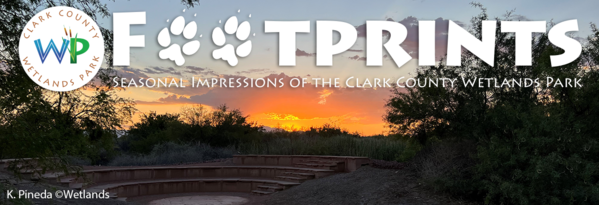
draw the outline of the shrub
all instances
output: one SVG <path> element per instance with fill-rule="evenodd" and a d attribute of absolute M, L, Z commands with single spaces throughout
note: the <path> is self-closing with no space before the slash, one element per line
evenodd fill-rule
<path fill-rule="evenodd" d="M 413 166 L 422 180 L 436 191 L 444 191 L 454 195 L 460 198 L 477 199 L 481 199 L 481 191 L 482 184 L 473 177 L 473 167 L 476 163 L 475 156 L 477 147 L 474 143 L 459 141 L 445 140 L 439 141 L 431 142 L 413 157 L 410 162 Z"/>
<path fill-rule="evenodd" d="M 357 133 L 351 133 L 347 130 L 340 127 L 335 123 L 326 123 L 321 126 L 317 127 L 318 126 L 312 126 L 308 129 L 305 132 L 306 135 L 310 136 L 331 137 L 341 135 L 349 135 L 357 137 L 360 135 Z"/>
<path fill-rule="evenodd" d="M 262 127 L 253 122 L 249 122 L 242 112 L 236 109 L 232 110 L 224 105 L 212 111 L 208 111 L 201 106 L 183 107 L 181 114 L 156 114 L 155 112 L 147 114 L 141 115 L 141 121 L 135 124 L 126 135 L 119 139 L 119 145 L 122 151 L 143 154 L 147 154 L 153 149 L 155 145 L 167 142 L 197 143 L 199 142 L 206 143 L 212 146 L 223 147 L 256 140 L 261 137 Z"/>
<path fill-rule="evenodd" d="M 231 148 L 215 148 L 205 144 L 199 144 L 195 145 L 189 144 L 178 144 L 171 142 L 168 142 L 156 145 L 148 155 L 141 155 L 125 154 L 118 156 L 107 165 L 112 166 L 136 166 L 159 165 L 171 165 L 191 163 L 199 163 L 216 159 L 231 158 L 235 151 Z"/>
<path fill-rule="evenodd" d="M 595 128 L 587 127 L 587 122 L 579 122 L 571 118 L 572 114 L 568 112 L 564 113 L 554 113 L 550 116 L 539 116 L 546 112 L 533 111 L 525 115 L 519 116 L 522 122 L 522 126 L 510 129 L 514 133 L 513 137 L 507 137 L 500 135 L 493 136 L 480 147 L 477 156 L 479 162 L 474 168 L 476 172 L 475 178 L 479 179 L 482 183 L 482 187 L 487 193 L 485 201 L 491 203 L 538 204 L 599 204 L 599 152 L 596 132 L 588 132 Z"/>
<path fill-rule="evenodd" d="M 471 154 L 475 151 L 475 147 L 472 143 L 444 142 L 435 142 L 426 147 L 414 157 L 412 161 L 420 177 L 428 181 L 433 182 L 452 172 L 459 173 L 463 172 L 464 170 L 472 165 Z"/>
<path fill-rule="evenodd" d="M 340 135 L 332 137 L 327 137 L 299 135 L 294 137 L 286 137 L 274 138 L 270 140 L 258 143 L 253 143 L 243 144 L 239 146 L 239 150 L 246 154 L 262 154 L 285 155 L 323 155 L 346 156 L 362 156 L 374 159 L 386 160 L 390 161 L 394 160 L 398 160 L 400 156 L 405 148 L 406 143 L 403 141 L 386 138 L 356 137 L 352 136 Z"/>
<path fill-rule="evenodd" d="M 416 78 L 430 78 L 471 79 L 488 78 L 516 80 L 524 78 L 539 79 L 539 86 L 495 86 L 491 84 L 480 86 L 465 86 L 459 82 L 456 87 L 417 87 L 397 90 L 387 104 L 388 113 L 385 117 L 396 133 L 416 139 L 423 145 L 427 145 L 431 139 L 448 140 L 456 138 L 475 141 L 477 146 L 476 154 L 472 155 L 475 164 L 464 169 L 454 169 L 452 164 L 446 164 L 446 160 L 453 161 L 454 150 L 439 147 L 431 153 L 429 161 L 424 161 L 421 168 L 425 178 L 434 179 L 435 184 L 454 194 L 473 197 L 488 204 L 599 204 L 599 143 L 598 139 L 599 103 L 599 30 L 592 25 L 594 34 L 590 36 L 580 58 L 566 65 L 552 67 L 550 57 L 561 54 L 565 51 L 550 43 L 546 34 L 535 36 L 532 45 L 532 66 L 515 66 L 515 35 L 497 32 L 495 42 L 495 62 L 491 66 L 469 52 L 463 52 L 461 66 L 447 66 L 443 61 L 435 66 L 419 68 Z M 483 12 L 472 19 L 472 31 L 476 37 L 481 37 L 481 22 L 488 19 L 485 8 Z M 579 80 L 583 87 L 566 87 L 547 83 L 548 76 L 565 82 L 566 78 Z M 505 21 L 512 20 L 508 12 Z M 502 29 L 499 21 L 497 30 Z"/>

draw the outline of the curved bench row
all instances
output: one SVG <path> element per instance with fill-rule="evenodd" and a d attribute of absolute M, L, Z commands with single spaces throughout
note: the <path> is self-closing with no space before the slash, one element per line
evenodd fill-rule
<path fill-rule="evenodd" d="M 320 178 L 334 174 L 334 170 L 295 167 L 267 166 L 183 166 L 181 167 L 135 167 L 88 170 L 83 171 L 85 177 L 76 178 L 76 177 L 60 177 L 57 175 L 47 175 L 46 178 L 58 178 L 59 182 L 64 183 L 68 183 L 70 187 L 75 188 L 86 187 L 86 184 L 102 184 L 114 182 L 125 181 L 163 180 L 170 179 L 214 178 L 237 178 L 241 177 L 262 178 L 274 179 L 282 175 L 292 175 L 292 174 L 305 176 L 305 179 Z"/>
<path fill-rule="evenodd" d="M 199 178 L 197 179 L 160 180 L 155 180 L 139 182 L 130 182 L 109 184 L 91 187 L 85 190 L 89 192 L 100 192 L 103 190 L 108 191 L 112 197 L 119 197 L 119 198 L 140 196 L 147 195 L 170 194 L 179 193 L 202 192 L 253 192 L 259 194 L 268 190 L 273 189 L 282 190 L 300 184 L 298 183 L 276 180 L 245 178 Z"/>
<path fill-rule="evenodd" d="M 340 172 L 350 172 L 370 163 L 369 158 L 363 157 L 330 156 L 292 155 L 235 155 L 233 159 L 233 165 L 208 166 L 204 165 L 174 166 L 113 167 L 107 168 L 89 167 L 82 171 L 82 176 L 77 177 L 57 172 L 45 174 L 36 178 L 66 184 L 71 188 L 80 189 L 84 188 L 88 191 L 98 191 L 105 190 L 111 193 L 111 196 L 117 196 L 121 198 L 148 195 L 194 192 L 252 192 L 258 194 L 270 194 L 299 184 L 306 180 L 328 176 Z M 0 164 L 14 163 L 9 160 L 0 162 Z"/>
<path fill-rule="evenodd" d="M 311 162 L 316 162 L 316 164 L 325 164 L 330 163 L 339 167 L 331 167 L 335 170 L 341 172 L 351 172 L 357 170 L 359 167 L 370 164 L 370 159 L 366 157 L 338 156 L 326 156 L 304 155 L 233 155 L 233 163 L 237 165 L 256 165 L 279 166 L 298 166 L 307 165 L 309 166 Z"/>

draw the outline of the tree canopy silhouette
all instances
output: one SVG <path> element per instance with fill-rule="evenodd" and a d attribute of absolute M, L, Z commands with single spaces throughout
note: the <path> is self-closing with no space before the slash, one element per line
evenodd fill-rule
<path fill-rule="evenodd" d="M 0 7 L 0 18 L 4 21 L 0 26 L 0 159 L 9 158 L 21 159 L 26 158 L 37 158 L 36 165 L 43 168 L 42 172 L 52 169 L 62 169 L 66 171 L 68 165 L 63 156 L 83 156 L 96 160 L 100 160 L 114 149 L 114 140 L 117 136 L 116 131 L 123 128 L 124 124 L 130 120 L 135 111 L 135 103 L 130 99 L 121 98 L 116 93 L 118 89 L 111 86 L 110 80 L 117 75 L 112 66 L 112 56 L 113 46 L 112 31 L 105 27 L 100 27 L 105 43 L 105 66 L 98 73 L 94 80 L 84 87 L 68 92 L 56 92 L 45 90 L 30 80 L 19 61 L 18 45 L 21 33 L 27 22 L 38 12 L 46 8 L 57 6 L 68 6 L 81 10 L 95 20 L 111 16 L 106 6 L 98 0 L 12 0 L 1 2 Z M 188 6 L 199 4 L 197 0 L 183 0 L 182 3 Z"/>
<path fill-rule="evenodd" d="M 579 59 L 565 66 L 551 67 L 550 56 L 565 52 L 550 43 L 546 34 L 535 35 L 532 45 L 533 66 L 515 66 L 515 38 L 513 34 L 500 32 L 501 25 L 498 20 L 494 66 L 488 65 L 469 52 L 462 53 L 462 67 L 449 67 L 443 62 L 436 66 L 419 68 L 416 78 L 489 78 L 504 79 L 539 78 L 541 87 L 516 86 L 512 87 L 479 86 L 464 86 L 458 82 L 457 87 L 416 87 L 403 90 L 395 89 L 386 106 L 388 110 L 385 119 L 395 132 L 424 144 L 431 140 L 469 140 L 477 143 L 476 154 L 471 158 L 477 163 L 461 174 L 440 179 L 436 182 L 453 193 L 483 198 L 488 204 L 599 204 L 599 127 L 595 125 L 599 118 L 599 30 L 592 24 L 593 32 Z M 581 79 L 582 88 L 555 86 L 547 83 L 547 76 L 555 79 L 576 78 Z M 481 21 L 489 19 L 484 8 L 482 13 L 471 20 L 472 33 L 480 39 Z M 503 20 L 512 20 L 509 11 Z"/>

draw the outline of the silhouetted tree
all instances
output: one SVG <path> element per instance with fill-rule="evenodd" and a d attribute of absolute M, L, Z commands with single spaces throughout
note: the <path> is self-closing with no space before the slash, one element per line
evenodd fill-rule
<path fill-rule="evenodd" d="M 81 10 L 95 20 L 101 17 L 111 16 L 106 5 L 97 0 L 88 1 L 82 0 L 13 0 L 0 3 L 0 18 L 3 22 L 0 26 L 0 158 L 38 158 L 37 166 L 43 168 L 42 172 L 51 169 L 67 169 L 67 164 L 63 157 L 68 155 L 88 157 L 96 160 L 103 155 L 112 151 L 117 129 L 123 129 L 122 125 L 128 121 L 135 110 L 133 101 L 116 96 L 116 89 L 108 82 L 117 74 L 112 67 L 112 54 L 113 46 L 112 31 L 102 27 L 100 28 L 105 41 L 105 67 L 100 70 L 94 80 L 82 88 L 68 92 L 54 92 L 43 89 L 30 80 L 19 62 L 18 44 L 21 33 L 26 24 L 37 12 L 49 7 L 58 6 L 69 6 Z M 195 5 L 198 1 L 184 0 L 183 3 L 189 6 Z"/>
<path fill-rule="evenodd" d="M 478 143 L 477 154 L 472 158 L 476 163 L 461 175 L 451 175 L 436 182 L 452 193 L 478 197 L 492 204 L 599 204 L 599 127 L 595 125 L 599 117 L 599 73 L 598 63 L 599 33 L 595 27 L 581 58 L 564 66 L 551 67 L 549 56 L 563 54 L 563 50 L 551 44 L 545 34 L 535 36 L 532 45 L 532 66 L 515 66 L 515 38 L 513 34 L 500 32 L 501 25 L 498 24 L 496 35 L 495 61 L 493 66 L 488 65 L 469 52 L 462 53 L 462 67 L 447 67 L 443 61 L 437 66 L 419 68 L 416 78 L 459 78 L 491 78 L 502 79 L 539 78 L 542 87 L 525 87 L 463 86 L 460 81 L 456 87 L 440 87 L 408 88 L 404 90 L 395 90 L 392 97 L 387 103 L 388 112 L 385 118 L 395 132 L 415 139 L 424 144 L 430 139 L 467 139 Z M 580 78 L 584 87 L 554 87 L 555 83 L 548 85 L 546 81 L 547 76 L 555 79 Z M 480 39 L 481 21 L 489 19 L 484 8 L 482 13 L 472 19 L 472 33 Z M 511 20 L 510 12 L 504 20 Z"/>
<path fill-rule="evenodd" d="M 173 142 L 191 144 L 204 143 L 219 147 L 235 146 L 241 143 L 258 141 L 262 136 L 263 128 L 256 123 L 248 121 L 248 116 L 244 116 L 240 110 L 236 109 L 231 110 L 228 106 L 223 105 L 213 110 L 209 110 L 201 106 L 195 106 L 183 107 L 180 114 L 156 114 L 155 112 L 142 115 L 140 122 L 134 124 L 126 135 L 120 139 L 121 149 L 137 153 L 149 153 L 156 145 L 167 142 Z"/>

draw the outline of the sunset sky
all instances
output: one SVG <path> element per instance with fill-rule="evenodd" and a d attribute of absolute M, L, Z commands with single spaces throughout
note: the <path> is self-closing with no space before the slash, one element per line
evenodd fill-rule
<path fill-rule="evenodd" d="M 469 5 L 469 1 L 440 1 L 418 0 L 390 1 L 242 1 L 201 1 L 201 5 L 188 9 L 177 0 L 164 1 L 131 0 L 126 1 L 106 2 L 111 12 L 125 12 L 146 11 L 146 24 L 131 26 L 131 35 L 145 34 L 145 48 L 131 48 L 131 66 L 116 68 L 124 78 L 178 78 L 182 79 L 224 77 L 279 78 L 304 77 L 341 78 L 343 82 L 347 77 L 364 78 L 396 78 L 414 74 L 417 66 L 417 20 L 437 20 L 437 56 L 443 55 L 446 43 L 447 18 L 457 22 L 467 28 L 471 17 L 481 12 Z M 179 112 L 183 105 L 202 104 L 211 108 L 225 103 L 230 107 L 240 109 L 254 121 L 269 127 L 286 127 L 303 128 L 333 122 L 350 131 L 357 131 L 364 135 L 382 134 L 386 131 L 383 116 L 385 112 L 384 104 L 391 94 L 389 88 L 316 88 L 309 86 L 302 88 L 285 88 L 129 88 L 118 95 L 134 99 L 140 112 L 158 111 L 158 113 Z M 585 37 L 590 34 L 589 24 L 595 15 L 596 2 L 586 1 L 588 6 L 571 6 L 574 2 L 566 1 L 479 1 L 487 8 L 490 15 L 500 17 L 513 8 L 519 19 L 561 22 L 565 20 L 578 19 L 580 32 L 574 34 L 580 37 Z M 365 51 L 364 24 L 366 20 L 388 20 L 402 22 L 408 29 L 408 36 L 402 47 L 415 58 L 399 69 L 391 59 L 385 57 L 382 67 L 365 67 Z M 316 34 L 315 20 L 333 20 L 346 22 L 356 26 L 359 38 L 351 50 L 335 56 L 332 67 L 317 67 L 314 58 Z M 210 38 L 213 29 L 218 26 L 222 27 L 227 19 L 235 14 L 240 22 L 247 20 L 251 25 L 252 52 L 247 58 L 240 58 L 238 66 L 231 67 L 225 61 L 212 59 L 212 51 L 217 48 Z M 177 66 L 173 61 L 160 59 L 157 54 L 162 48 L 156 40 L 161 29 L 170 26 L 170 22 L 178 16 L 185 17 L 186 22 L 195 21 L 198 25 L 198 32 L 195 38 L 202 44 L 198 52 L 186 58 L 185 66 Z M 264 20 L 284 21 L 311 20 L 311 33 L 297 35 L 296 67 L 278 67 L 278 34 L 264 34 Z M 98 24 L 106 28 L 112 28 L 112 17 L 99 20 Z M 172 36 L 172 42 L 182 45 L 187 41 L 181 36 Z M 242 44 L 231 34 L 226 41 L 236 46 Z"/>

